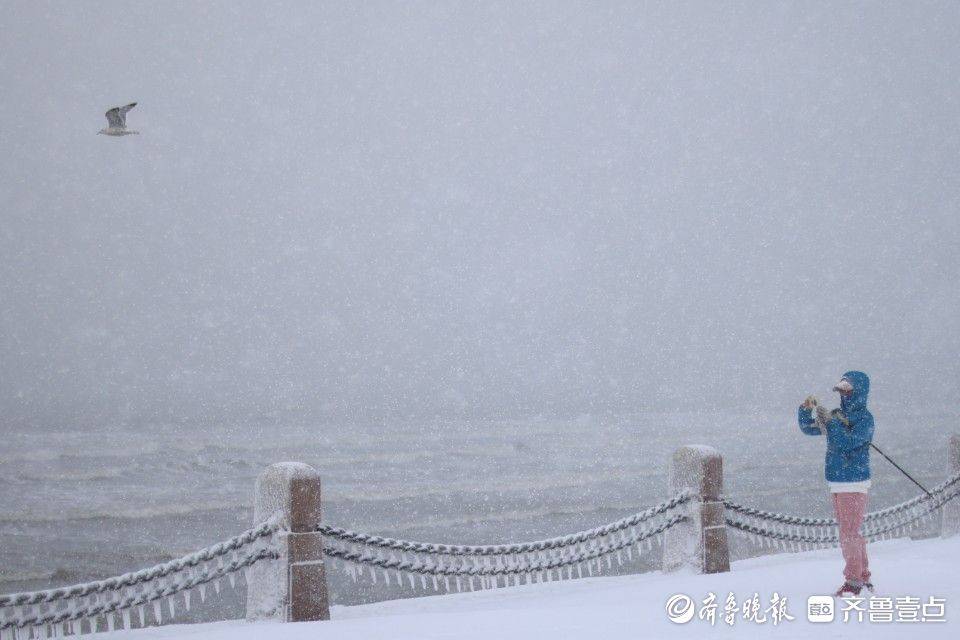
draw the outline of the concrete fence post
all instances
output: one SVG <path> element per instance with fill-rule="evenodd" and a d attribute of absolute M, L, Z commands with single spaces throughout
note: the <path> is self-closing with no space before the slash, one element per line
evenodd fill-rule
<path fill-rule="evenodd" d="M 662 565 L 664 571 L 674 571 L 682 567 L 690 567 L 698 573 L 716 573 L 729 571 L 729 554 L 723 504 L 721 496 L 723 490 L 722 473 L 722 455 L 713 447 L 698 445 L 687 445 L 676 450 L 672 457 L 669 481 L 669 491 L 671 496 L 686 488 L 694 494 L 694 498 L 688 505 L 689 520 L 669 529 L 665 533 Z"/>
<path fill-rule="evenodd" d="M 941 510 L 941 537 L 948 537 L 960 534 L 960 495 L 944 504 Z M 947 471 L 950 476 L 960 473 L 960 434 L 952 434 L 949 440 L 947 449 L 948 455 L 948 466 Z"/>
<path fill-rule="evenodd" d="M 246 611 L 248 620 L 275 619 L 291 622 L 329 620 L 329 599 L 324 565 L 321 534 L 315 531 L 321 515 L 321 485 L 319 473 L 309 465 L 293 462 L 285 462 L 271 465 L 257 478 L 254 514 L 254 523 L 259 524 L 277 513 L 284 519 L 284 530 L 279 535 L 281 557 L 277 560 L 261 562 L 247 569 L 247 596 Z"/>

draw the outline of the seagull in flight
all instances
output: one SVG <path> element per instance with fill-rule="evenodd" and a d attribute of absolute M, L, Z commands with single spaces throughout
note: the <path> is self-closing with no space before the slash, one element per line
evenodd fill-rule
<path fill-rule="evenodd" d="M 105 114 L 108 121 L 108 126 L 97 133 L 112 136 L 121 136 L 135 134 L 139 134 L 139 131 L 129 130 L 126 127 L 126 114 L 138 104 L 134 102 L 121 107 L 115 107 L 108 110 Z"/>

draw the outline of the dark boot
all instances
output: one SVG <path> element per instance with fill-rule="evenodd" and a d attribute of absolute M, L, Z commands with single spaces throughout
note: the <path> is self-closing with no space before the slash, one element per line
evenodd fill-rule
<path fill-rule="evenodd" d="M 846 581 L 835 593 L 836 597 L 857 596 L 861 593 L 862 588 L 862 584 Z"/>

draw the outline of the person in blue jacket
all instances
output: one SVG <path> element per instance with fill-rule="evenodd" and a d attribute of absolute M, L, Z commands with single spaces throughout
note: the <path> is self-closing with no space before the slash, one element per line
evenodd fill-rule
<path fill-rule="evenodd" d="M 804 434 L 815 436 L 826 435 L 825 477 L 831 492 L 840 532 L 840 543 L 844 561 L 844 584 L 837 590 L 836 596 L 858 595 L 864 587 L 872 591 L 865 538 L 859 532 L 866 512 L 867 494 L 871 484 L 870 463 L 870 445 L 874 432 L 874 419 L 867 406 L 870 383 L 867 375 L 859 371 L 847 371 L 833 389 L 840 394 L 841 408 L 828 413 L 812 396 L 807 398 L 798 410 L 799 427 Z"/>

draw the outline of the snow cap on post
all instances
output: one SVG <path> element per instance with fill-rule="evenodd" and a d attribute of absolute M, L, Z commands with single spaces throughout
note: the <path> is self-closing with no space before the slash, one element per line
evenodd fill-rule
<path fill-rule="evenodd" d="M 255 511 L 254 519 L 260 523 L 279 513 L 282 518 L 286 528 L 293 532 L 313 531 L 320 520 L 320 477 L 318 472 L 308 465 L 297 462 L 283 462 L 270 465 L 261 473 L 256 482 Z"/>

